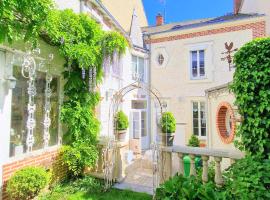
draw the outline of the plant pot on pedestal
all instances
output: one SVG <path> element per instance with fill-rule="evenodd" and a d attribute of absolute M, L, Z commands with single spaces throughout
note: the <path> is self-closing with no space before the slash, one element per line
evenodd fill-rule
<path fill-rule="evenodd" d="M 118 139 L 120 142 L 124 142 L 126 137 L 126 134 L 127 130 L 119 130 L 117 131 L 118 135 Z"/>
<path fill-rule="evenodd" d="M 163 133 L 162 138 L 162 145 L 165 146 L 173 146 L 174 137 L 174 133 L 167 133 L 169 134 Z"/>
<path fill-rule="evenodd" d="M 176 130 L 176 121 L 172 113 L 168 112 L 163 112 L 165 113 L 162 113 L 161 121 L 162 137 L 162 144 L 165 146 L 173 146 L 174 136 L 174 134 Z"/>

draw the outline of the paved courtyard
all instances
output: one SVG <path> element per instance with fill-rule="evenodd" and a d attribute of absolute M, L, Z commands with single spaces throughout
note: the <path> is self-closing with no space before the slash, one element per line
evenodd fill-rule
<path fill-rule="evenodd" d="M 132 164 L 127 167 L 126 172 L 126 177 L 123 182 L 115 184 L 114 187 L 120 189 L 127 189 L 138 192 L 144 192 L 149 194 L 153 194 L 153 173 L 151 151 L 146 151 L 148 152 L 143 153 L 143 155 L 133 161 Z"/>

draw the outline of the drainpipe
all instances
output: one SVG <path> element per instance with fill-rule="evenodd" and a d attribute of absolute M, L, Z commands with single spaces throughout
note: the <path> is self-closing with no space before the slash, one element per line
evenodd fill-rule
<path fill-rule="evenodd" d="M 85 0 L 80 0 L 80 13 L 83 13 L 84 12 L 84 8 Z"/>
<path fill-rule="evenodd" d="M 148 124 L 150 124 L 149 128 L 148 129 L 149 133 L 151 134 L 150 137 L 150 143 L 152 143 L 155 139 L 154 137 L 156 136 L 153 131 L 152 120 L 153 120 L 152 117 L 152 107 L 151 98 L 151 94 L 152 93 L 148 92 Z M 151 52 L 152 54 L 151 49 L 151 43 L 149 43 L 149 47 L 148 52 L 149 50 L 148 58 L 149 62 L 148 60 L 148 68 L 147 72 L 148 76 L 147 81 L 148 79 L 148 86 L 151 86 Z M 150 42 L 151 36 L 149 33 L 147 36 L 147 40 L 149 40 Z"/>

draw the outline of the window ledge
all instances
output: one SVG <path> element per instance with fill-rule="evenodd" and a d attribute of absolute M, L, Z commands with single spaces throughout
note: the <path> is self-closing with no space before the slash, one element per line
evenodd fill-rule
<path fill-rule="evenodd" d="M 6 163 L 3 164 L 6 164 L 14 162 L 25 159 L 35 156 L 37 156 L 41 155 L 45 153 L 54 151 L 60 148 L 62 146 L 60 145 L 57 145 L 49 147 L 46 149 L 42 149 L 33 151 L 28 153 L 24 153 L 20 155 L 12 157 L 9 157 Z"/>

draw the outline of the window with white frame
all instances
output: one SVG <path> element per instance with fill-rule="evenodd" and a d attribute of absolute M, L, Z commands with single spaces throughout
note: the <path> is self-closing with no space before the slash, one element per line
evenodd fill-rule
<path fill-rule="evenodd" d="M 193 124 L 193 134 L 201 137 L 205 137 L 206 135 L 206 107 L 205 102 L 192 102 Z"/>
<path fill-rule="evenodd" d="M 17 156 L 26 152 L 27 147 L 26 143 L 27 131 L 26 127 L 27 119 L 27 115 L 28 93 L 27 94 L 28 86 L 27 79 L 22 76 L 21 71 L 21 67 L 17 66 L 13 66 L 13 75 L 16 79 L 16 86 L 13 90 L 12 96 L 11 117 L 10 145 L 10 157 Z M 33 150 L 43 149 L 44 147 L 43 131 L 44 127 L 43 123 L 44 121 L 45 94 L 46 82 L 46 73 L 38 71 L 37 74 L 35 83 L 36 87 L 36 94 L 35 99 L 36 109 L 35 113 L 36 125 L 34 132 L 35 144 L 34 142 Z M 60 94 L 59 91 L 60 77 L 53 75 L 52 80 L 50 84 L 51 93 L 50 100 L 50 118 L 51 122 L 49 130 L 50 134 L 49 146 L 53 146 L 58 144 L 59 128 L 59 98 Z"/>
<path fill-rule="evenodd" d="M 191 58 L 191 79 L 201 79 L 205 78 L 205 50 L 195 50 L 190 52 Z"/>
<path fill-rule="evenodd" d="M 141 81 L 144 82 L 145 80 L 145 62 L 144 58 L 136 56 L 133 55 L 132 58 L 132 79 L 135 80 Z"/>

